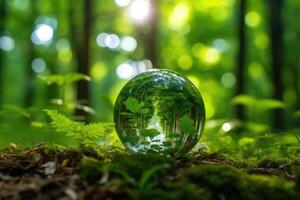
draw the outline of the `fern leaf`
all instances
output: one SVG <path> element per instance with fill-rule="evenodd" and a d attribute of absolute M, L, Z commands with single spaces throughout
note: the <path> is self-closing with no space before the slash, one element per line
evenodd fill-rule
<path fill-rule="evenodd" d="M 97 139 L 104 139 L 108 136 L 107 134 L 111 129 L 113 125 L 112 123 L 104 122 L 100 122 L 98 123 L 93 123 L 86 125 L 85 124 L 82 128 L 82 132 L 84 136 L 85 137 L 91 140 Z"/>
<path fill-rule="evenodd" d="M 56 110 L 44 110 L 50 118 L 51 119 L 50 126 L 54 129 L 59 132 L 75 132 L 79 130 L 80 130 L 80 125 L 81 127 L 82 123 L 76 122 L 68 118 L 62 114 L 58 113 L 58 111 Z"/>
<path fill-rule="evenodd" d="M 62 132 L 66 134 L 66 136 L 70 137 L 73 139 L 78 141 L 81 145 L 95 143 L 95 141 L 103 140 L 107 139 L 109 131 L 110 131 L 113 126 L 113 123 L 105 122 L 94 123 L 88 124 L 87 125 L 83 123 L 74 121 L 70 119 L 62 114 L 58 113 L 58 111 L 54 110 L 45 110 L 45 111 L 50 118 L 51 120 L 50 125 L 54 130 L 58 132 Z"/>

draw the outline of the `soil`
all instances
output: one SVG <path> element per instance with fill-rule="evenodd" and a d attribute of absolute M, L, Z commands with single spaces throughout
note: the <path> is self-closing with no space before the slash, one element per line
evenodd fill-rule
<path fill-rule="evenodd" d="M 72 150 L 50 150 L 42 146 L 40 146 L 24 151 L 6 151 L 0 152 L 0 199 L 69 199 L 73 200 L 78 199 L 157 199 L 151 194 L 145 192 L 140 196 L 139 190 L 146 190 L 148 186 L 141 189 L 141 184 L 139 184 L 139 189 L 134 191 L 135 186 L 119 183 L 122 178 L 116 179 L 117 175 L 108 171 L 104 172 L 92 166 L 87 169 L 89 176 L 82 176 L 81 170 L 79 166 L 83 158 L 92 157 L 99 163 L 104 162 L 105 158 L 87 151 L 85 152 L 80 152 Z M 181 177 L 183 177 L 186 169 L 201 166 L 222 165 L 237 168 L 237 164 L 226 160 L 215 154 L 206 155 L 198 153 L 191 156 L 193 158 L 182 158 L 166 162 L 170 163 L 175 162 L 176 166 L 172 172 L 167 172 L 164 178 L 170 183 L 175 183 L 167 189 L 166 183 L 157 183 L 157 178 L 152 180 L 160 189 L 154 191 L 166 192 L 170 190 L 176 191 L 178 187 L 185 187 L 186 183 L 182 185 Z M 293 188 L 297 188 L 297 176 L 290 168 L 290 166 L 284 164 L 273 166 L 268 164 L 249 168 L 239 164 L 245 174 L 251 176 L 253 175 L 279 177 L 282 181 L 293 184 Z M 143 162 L 140 167 L 137 163 L 127 164 L 122 164 L 122 159 L 128 157 L 128 162 L 131 162 L 131 157 L 123 153 L 123 158 L 119 154 L 115 160 L 112 159 L 107 163 L 119 165 L 139 179 L 139 169 L 143 170 Z M 215 187 L 216 184 L 210 185 L 209 180 L 201 175 L 200 181 L 193 185 L 202 184 L 203 180 L 206 180 L 205 187 L 213 191 L 223 191 Z M 179 193 L 178 196 L 161 196 L 161 199 L 182 199 Z M 229 177 L 229 181 L 234 181 L 236 174 L 228 175 L 223 175 L 221 171 L 219 178 L 223 176 Z M 223 197 L 230 197 L 232 194 L 225 191 Z M 184 189 L 182 193 L 184 196 L 188 189 Z M 188 172 L 186 177 L 190 176 L 192 172 Z M 278 189 L 271 191 L 276 194 Z M 135 157 L 132 162 L 137 161 Z M 291 192 L 296 196 L 299 194 Z M 243 185 L 240 182 L 235 184 Z M 216 198 L 221 199 L 222 195 Z M 208 195 L 208 200 L 212 197 Z M 126 179 L 126 175 L 122 176 Z M 190 182 L 194 182 L 191 178 Z M 110 180 L 114 180 L 107 184 Z M 212 180 L 216 182 L 220 180 Z M 213 192 L 208 194 L 213 195 Z"/>

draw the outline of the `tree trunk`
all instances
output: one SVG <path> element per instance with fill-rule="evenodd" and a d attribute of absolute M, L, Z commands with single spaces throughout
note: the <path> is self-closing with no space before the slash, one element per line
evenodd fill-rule
<path fill-rule="evenodd" d="M 34 93 L 34 89 L 33 80 L 34 76 L 33 71 L 31 67 L 31 64 L 34 58 L 35 53 L 33 44 L 31 40 L 31 35 L 35 25 L 34 24 L 35 19 L 37 14 L 37 12 L 35 8 L 36 0 L 32 0 L 30 6 L 31 6 L 29 12 L 29 26 L 27 38 L 28 46 L 27 53 L 26 70 L 26 74 L 25 81 L 26 85 L 25 94 L 25 107 L 30 107 L 33 105 Z"/>
<path fill-rule="evenodd" d="M 145 58 L 150 60 L 154 68 L 158 68 L 157 64 L 157 43 L 158 23 L 158 0 L 152 0 L 151 3 L 151 9 L 152 11 L 147 23 L 145 24 L 139 25 L 138 24 L 136 28 L 138 36 L 142 42 L 145 53 Z"/>
<path fill-rule="evenodd" d="M 149 23 L 150 28 L 147 35 L 147 39 L 149 46 L 146 50 L 147 54 L 146 52 L 147 57 L 152 63 L 152 65 L 156 68 L 158 68 L 157 57 L 157 41 L 158 23 L 158 0 L 153 0 L 151 1 L 152 11 L 153 11 L 152 14 L 150 21 L 150 25 Z"/>
<path fill-rule="evenodd" d="M 274 87 L 273 98 L 282 101 L 283 97 L 283 82 L 282 78 L 283 66 L 282 68 L 283 62 L 283 38 L 282 33 L 283 35 L 282 18 L 282 10 L 283 0 L 269 0 L 270 12 L 270 25 L 271 49 L 271 53 L 272 75 L 272 79 Z M 280 130 L 284 129 L 283 110 L 281 109 L 275 109 L 273 116 L 273 124 L 274 128 Z"/>
<path fill-rule="evenodd" d="M 78 72 L 84 74 L 88 75 L 89 74 L 90 54 L 90 39 L 91 35 L 92 15 L 93 1 L 91 0 L 85 0 L 83 3 L 83 24 L 82 31 L 83 29 L 81 41 L 77 41 L 78 45 L 77 46 L 77 54 Z M 77 100 L 80 104 L 82 102 L 88 105 L 89 105 L 89 86 L 87 81 L 79 81 L 77 85 Z M 87 113 L 80 109 L 77 109 L 75 114 L 87 117 Z"/>
<path fill-rule="evenodd" d="M 246 38 L 245 29 L 245 24 L 244 22 L 246 10 L 246 0 L 241 0 L 239 1 L 238 10 L 238 18 L 237 16 L 238 22 L 238 44 L 239 44 L 238 48 L 236 68 L 236 76 L 237 80 L 236 89 L 236 95 L 240 95 L 244 93 L 245 81 L 245 73 L 244 75 L 245 67 L 246 47 L 246 43 L 245 36 Z M 237 119 L 242 120 L 240 121 L 245 120 L 245 111 L 243 106 L 241 105 L 237 105 L 236 110 L 236 115 Z"/>
<path fill-rule="evenodd" d="M 4 82 L 3 84 L 4 72 L 4 55 L 3 50 L 0 49 L 0 110 L 3 103 L 3 94 L 4 86 L 3 88 Z M 0 5 L 0 37 L 3 36 L 4 32 L 5 21 L 6 15 L 6 2 L 5 0 L 1 0 Z"/>

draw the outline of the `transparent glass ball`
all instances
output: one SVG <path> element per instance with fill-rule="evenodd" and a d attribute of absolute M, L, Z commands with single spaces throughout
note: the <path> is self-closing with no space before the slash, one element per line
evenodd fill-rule
<path fill-rule="evenodd" d="M 205 110 L 203 101 L 199 92 L 192 82 L 183 76 L 175 72 L 168 70 L 150 70 L 136 76 L 127 83 L 122 89 L 117 98 L 114 109 L 114 120 L 117 133 L 122 143 L 131 151 L 137 153 L 157 153 L 163 155 L 180 156 L 190 151 L 195 146 L 199 139 L 203 130 L 205 121 Z"/>

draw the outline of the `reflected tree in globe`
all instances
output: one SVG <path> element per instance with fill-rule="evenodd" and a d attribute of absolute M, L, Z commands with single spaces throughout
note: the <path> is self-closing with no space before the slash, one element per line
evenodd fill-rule
<path fill-rule="evenodd" d="M 114 117 L 117 132 L 122 142 L 130 151 L 138 153 L 158 153 L 162 155 L 167 155 L 178 156 L 186 153 L 191 150 L 198 141 L 204 126 L 205 118 L 205 111 L 202 97 L 196 88 L 188 79 L 177 73 L 167 70 L 150 70 L 133 78 L 124 86 L 119 95 L 115 104 Z"/>

